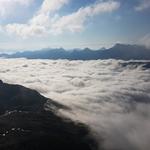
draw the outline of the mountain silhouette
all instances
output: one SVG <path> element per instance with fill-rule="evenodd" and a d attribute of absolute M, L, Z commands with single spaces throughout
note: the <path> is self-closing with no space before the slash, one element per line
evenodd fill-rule
<path fill-rule="evenodd" d="M 1 57 L 10 58 L 22 58 L 22 57 L 30 59 L 60 59 L 79 60 L 88 60 L 107 59 L 113 59 L 132 60 L 130 59 L 137 60 L 150 60 L 150 49 L 149 49 L 144 46 L 134 45 L 120 44 L 116 44 L 116 45 L 108 49 L 93 50 L 88 48 L 82 49 L 84 50 L 76 49 L 68 51 L 62 48 L 56 49 L 46 49 L 34 51 L 31 51 L 19 52 L 12 54 L 2 54 L 0 55 Z"/>

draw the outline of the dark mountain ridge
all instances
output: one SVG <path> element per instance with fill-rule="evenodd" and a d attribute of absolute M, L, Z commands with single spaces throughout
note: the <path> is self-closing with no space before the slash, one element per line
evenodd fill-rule
<path fill-rule="evenodd" d="M 60 117 L 51 110 L 47 111 L 43 108 L 47 100 L 53 106 L 59 110 L 63 106 L 49 99 L 44 97 L 34 90 L 29 89 L 19 85 L 13 85 L 4 83 L 0 80 L 0 150 L 44 150 L 59 150 L 63 149 L 68 150 L 78 150 L 76 149 L 88 150 L 97 149 L 96 143 L 94 139 L 89 136 L 89 132 L 88 128 L 84 125 L 80 123 L 76 123 L 68 119 Z"/>
<path fill-rule="evenodd" d="M 150 60 L 150 49 L 146 48 L 145 46 L 133 45 L 119 44 L 117 44 L 111 48 L 107 49 L 94 50 L 87 48 L 86 48 L 82 50 L 76 49 L 68 51 L 64 50 L 63 48 L 55 49 L 47 49 L 35 51 L 31 51 L 19 52 L 12 54 L 2 54 L 0 55 L 1 57 L 10 58 L 21 58 L 23 57 L 29 59 L 60 59 L 79 60 L 88 60 L 107 59 L 113 59 L 132 60 L 130 59 L 137 60 Z"/>

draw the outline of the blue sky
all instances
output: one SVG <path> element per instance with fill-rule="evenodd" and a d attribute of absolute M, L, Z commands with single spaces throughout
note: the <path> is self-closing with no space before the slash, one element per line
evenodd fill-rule
<path fill-rule="evenodd" d="M 0 0 L 0 50 L 14 50 L 37 49 L 49 47 L 63 47 L 68 49 L 77 48 L 82 48 L 87 47 L 97 49 L 103 47 L 109 47 L 117 43 L 143 44 L 150 47 L 150 0 L 82 0 L 17 0 Z"/>

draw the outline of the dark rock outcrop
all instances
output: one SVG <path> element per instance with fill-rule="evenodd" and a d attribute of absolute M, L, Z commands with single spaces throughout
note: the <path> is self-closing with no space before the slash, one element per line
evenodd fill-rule
<path fill-rule="evenodd" d="M 0 150 L 59 150 L 63 149 L 68 150 L 76 150 L 80 149 L 85 150 L 97 149 L 95 141 L 89 136 L 89 132 L 87 128 L 83 124 L 72 122 L 71 120 L 59 117 L 52 111 L 48 111 L 44 110 L 44 105 L 48 99 L 44 97 L 37 92 L 19 85 L 12 85 L 4 83 L 0 80 Z M 48 101 L 57 108 L 62 107 L 62 106 L 51 100 Z"/>
<path fill-rule="evenodd" d="M 144 69 L 150 69 L 150 62 L 146 61 L 131 61 L 129 62 L 124 62 L 120 63 L 121 67 L 131 67 L 136 68 L 140 66 Z"/>

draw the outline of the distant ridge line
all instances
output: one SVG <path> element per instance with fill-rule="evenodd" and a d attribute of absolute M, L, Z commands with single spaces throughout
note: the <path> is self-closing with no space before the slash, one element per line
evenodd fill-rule
<path fill-rule="evenodd" d="M 69 50 L 68 51 L 62 48 L 58 48 L 54 49 L 49 48 L 35 51 L 31 51 L 17 52 L 13 54 L 4 54 L 6 53 L 0 54 L 0 57 L 7 58 L 18 58 L 37 59 L 51 59 L 55 60 L 59 59 L 78 60 L 88 60 L 107 59 L 113 59 L 132 60 L 150 60 L 150 49 L 145 47 L 145 46 L 134 45 L 122 44 L 117 44 L 112 47 L 107 49 L 103 48 L 98 50 L 93 50 L 88 48 L 82 49 L 84 50 L 79 49 Z"/>

